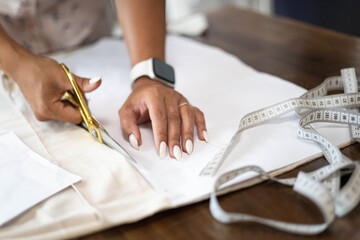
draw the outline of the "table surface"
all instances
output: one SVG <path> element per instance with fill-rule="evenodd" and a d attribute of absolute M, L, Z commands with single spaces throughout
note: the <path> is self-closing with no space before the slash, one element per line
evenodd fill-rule
<path fill-rule="evenodd" d="M 255 69 L 275 75 L 299 85 L 309 90 L 318 85 L 328 76 L 340 75 L 340 68 L 360 66 L 360 38 L 350 36 L 283 18 L 262 15 L 252 12 L 232 7 L 208 14 L 209 28 L 205 35 L 195 39 L 202 42 L 219 47 L 236 56 Z M 209 201 L 205 201 L 188 206 L 159 213 L 151 217 L 135 223 L 116 227 L 94 234 L 80 238 L 88 240 L 101 239 L 266 239 L 349 239 L 360 239 L 360 205 L 343 218 L 336 219 L 326 231 L 316 236 L 309 237 L 290 234 L 282 232 L 254 223 L 239 223 L 226 225 L 218 222 L 212 217 L 209 211 Z M 313 204 L 295 193 L 292 189 L 272 182 L 264 182 L 253 187 L 245 189 L 220 197 L 221 203 L 228 210 L 243 212 L 276 219 L 301 223 L 318 223 L 322 222 L 321 214 Z M 299 170 L 310 171 L 326 164 L 325 158 L 320 158 L 281 176 L 288 177 L 296 176 Z M 354 160 L 360 160 L 360 149 L 358 143 L 341 150 L 345 155 Z"/>

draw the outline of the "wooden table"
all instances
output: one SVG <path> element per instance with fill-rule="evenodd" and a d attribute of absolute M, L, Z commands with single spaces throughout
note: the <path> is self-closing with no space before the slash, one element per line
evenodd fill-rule
<path fill-rule="evenodd" d="M 346 35 L 282 18 L 260 15 L 256 13 L 234 8 L 229 8 L 209 14 L 210 27 L 205 35 L 196 40 L 219 47 L 237 56 L 247 64 L 258 70 L 272 74 L 288 80 L 308 89 L 315 87 L 327 76 L 339 75 L 341 67 L 360 67 L 360 39 Z M 163 212 L 136 223 L 116 227 L 80 239 L 102 239 L 268 239 L 348 239 L 360 239 L 360 206 L 356 207 L 352 212 L 340 219 L 336 219 L 329 229 L 321 234 L 311 237 L 293 235 L 252 223 L 242 223 L 225 225 L 214 220 L 210 214 L 208 200 L 193 205 Z M 219 198 L 227 210 L 239 211 L 276 219 L 297 222 L 312 223 L 321 222 L 322 218 L 317 208 L 308 201 L 295 193 L 289 188 L 270 182 L 266 182 Z M 326 164 L 325 158 L 321 158 L 283 175 L 288 177 L 295 176 L 299 170 L 310 171 Z M 359 144 L 355 144 L 341 151 L 353 160 L 359 160 L 360 156 Z"/>

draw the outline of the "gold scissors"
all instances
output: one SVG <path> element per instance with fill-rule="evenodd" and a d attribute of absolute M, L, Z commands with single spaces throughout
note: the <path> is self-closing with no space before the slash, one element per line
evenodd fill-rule
<path fill-rule="evenodd" d="M 62 99 L 67 101 L 71 104 L 79 109 L 81 116 L 83 120 L 81 126 L 89 131 L 90 134 L 94 137 L 101 143 L 103 143 L 123 154 L 127 159 L 136 164 L 136 162 L 134 158 L 120 145 L 110 136 L 103 126 L 98 123 L 92 116 L 89 110 L 82 94 L 79 88 L 73 75 L 69 70 L 65 64 L 61 63 L 60 65 L 64 71 L 67 77 L 73 88 L 75 95 L 69 92 L 65 92 Z"/>

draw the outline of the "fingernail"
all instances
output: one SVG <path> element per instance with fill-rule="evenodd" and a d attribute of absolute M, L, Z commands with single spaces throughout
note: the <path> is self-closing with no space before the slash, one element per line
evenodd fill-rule
<path fill-rule="evenodd" d="M 159 150 L 160 154 L 160 159 L 164 159 L 166 155 L 167 144 L 166 146 L 166 144 L 163 140 L 160 145 L 160 152 Z"/>
<path fill-rule="evenodd" d="M 134 149 L 139 150 L 138 142 L 134 134 L 130 134 L 129 139 L 129 141 L 131 145 Z"/>
<path fill-rule="evenodd" d="M 180 148 L 178 145 L 175 145 L 173 148 L 173 153 L 176 159 L 177 160 L 181 160 L 181 154 L 182 156 Z"/>
<path fill-rule="evenodd" d="M 189 138 L 187 141 L 186 139 L 185 147 L 188 155 L 190 155 L 192 153 L 193 149 L 193 144 L 191 140 Z"/>
<path fill-rule="evenodd" d="M 91 84 L 91 85 L 96 83 L 102 79 L 102 77 L 101 76 L 98 76 L 94 77 L 89 80 L 89 84 Z"/>
<path fill-rule="evenodd" d="M 205 129 L 203 132 L 203 136 L 206 143 L 208 143 L 209 142 L 208 137 L 207 131 Z"/>

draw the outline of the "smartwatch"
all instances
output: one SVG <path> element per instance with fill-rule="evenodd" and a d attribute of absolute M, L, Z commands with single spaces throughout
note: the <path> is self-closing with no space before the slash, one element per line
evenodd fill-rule
<path fill-rule="evenodd" d="M 175 82 L 175 73 L 173 67 L 166 63 L 156 58 L 152 58 L 145 60 L 138 63 L 131 69 L 131 81 L 132 85 L 139 77 L 146 76 L 153 80 L 155 80 L 161 82 L 166 85 L 172 88 L 174 88 Z"/>

